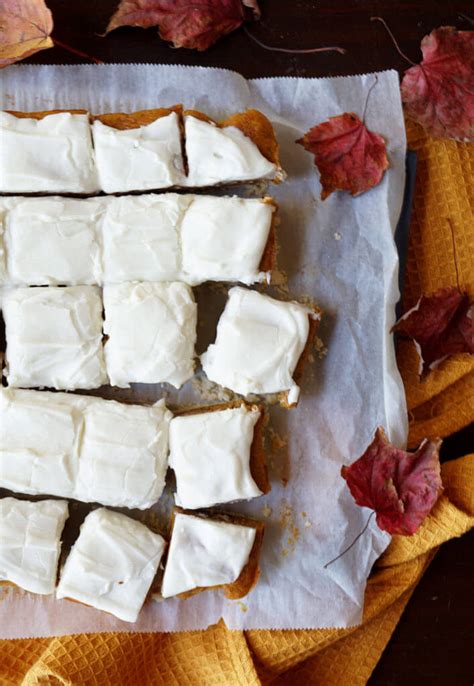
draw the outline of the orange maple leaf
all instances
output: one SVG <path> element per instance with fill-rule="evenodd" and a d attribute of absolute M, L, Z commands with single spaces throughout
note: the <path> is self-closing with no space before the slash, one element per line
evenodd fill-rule
<path fill-rule="evenodd" d="M 29 56 L 41 50 L 53 47 L 53 42 L 50 36 L 53 28 L 52 14 L 43 0 L 2 0 L 0 4 L 0 68 L 5 67 Z"/>

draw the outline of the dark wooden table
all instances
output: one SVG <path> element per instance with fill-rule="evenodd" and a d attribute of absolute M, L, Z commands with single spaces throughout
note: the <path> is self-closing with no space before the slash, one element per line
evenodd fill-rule
<path fill-rule="evenodd" d="M 416 62 L 420 59 L 419 43 L 422 37 L 440 25 L 452 25 L 465 29 L 472 28 L 474 8 L 468 0 L 291 0 L 261 0 L 263 16 L 259 23 L 249 25 L 249 30 L 265 43 L 286 48 L 309 48 L 335 44 L 347 49 L 347 54 L 328 53 L 309 55 L 294 55 L 264 51 L 240 31 L 228 36 L 204 53 L 186 50 L 173 50 L 158 38 L 155 30 L 119 29 L 105 38 L 100 37 L 116 5 L 115 0 L 46 0 L 55 18 L 54 38 L 106 62 L 143 62 L 226 67 L 238 71 L 246 77 L 271 76 L 321 76 L 350 74 L 395 67 L 401 72 L 408 66 L 397 53 L 380 23 L 370 21 L 370 16 L 382 16 L 389 24 L 405 53 Z M 369 682 L 370 686 L 471 686 L 474 682 L 474 598 L 472 590 L 474 534 L 443 546 L 417 588 L 388 647 Z M 474 433 L 471 427 L 444 442 L 443 459 L 451 459 L 474 450 Z M 85 61 L 56 46 L 27 60 L 33 63 L 75 63 Z"/>

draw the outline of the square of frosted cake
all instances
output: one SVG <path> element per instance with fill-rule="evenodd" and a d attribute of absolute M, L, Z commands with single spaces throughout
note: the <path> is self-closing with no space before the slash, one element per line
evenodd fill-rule
<path fill-rule="evenodd" d="M 192 285 L 202 283 L 209 280 L 218 281 L 238 281 L 249 284 L 265 280 L 273 265 L 274 257 L 268 254 L 268 266 L 262 269 L 262 259 L 266 251 L 276 205 L 271 199 L 245 199 L 237 197 L 220 197 L 194 195 L 181 223 L 182 265 L 184 280 Z"/>
<path fill-rule="evenodd" d="M 177 488 L 175 498 L 176 504 L 187 509 L 211 507 L 217 504 L 250 499 L 262 495 L 263 490 L 268 491 L 262 444 L 254 446 L 254 430 L 261 417 L 261 410 L 256 406 L 248 407 L 243 404 L 239 407 L 231 407 L 223 409 L 210 409 L 175 417 L 170 422 L 170 454 L 169 463 L 175 474 Z"/>
<path fill-rule="evenodd" d="M 168 464 L 168 447 L 169 425 L 172 414 L 166 407 L 163 398 L 152 406 L 134 405 L 91 397 L 82 410 L 83 421 L 74 498 L 88 502 L 98 502 L 112 506 L 144 509 L 155 504 L 163 492 Z"/>
<path fill-rule="evenodd" d="M 238 127 L 231 125 L 219 126 L 214 122 L 205 118 L 198 117 L 191 113 L 185 115 L 184 121 L 185 131 L 185 145 L 188 164 L 188 174 L 186 178 L 186 185 L 190 187 L 210 186 L 235 182 L 252 181 L 259 179 L 274 179 L 279 169 L 276 164 L 263 155 L 256 143 Z M 255 113 L 260 118 L 264 118 L 261 114 Z"/>
<path fill-rule="evenodd" d="M 136 621 L 155 576 L 165 548 L 165 540 L 143 524 L 124 515 L 104 508 L 99 508 L 88 515 L 82 525 L 79 536 L 72 548 L 62 571 L 56 594 L 58 598 L 68 598 L 110 613 L 127 622 Z"/>
<path fill-rule="evenodd" d="M 91 131 L 88 114 L 63 112 L 35 116 L 16 116 L 7 112 L 0 112 L 0 192 L 11 193 L 32 193 L 36 192 L 89 194 L 99 191 L 92 144 Z"/>
<path fill-rule="evenodd" d="M 181 270 L 181 250 L 180 227 L 184 213 L 191 200 L 188 196 L 170 193 L 160 195 L 154 194 L 116 197 L 110 200 L 101 227 L 103 250 L 103 280 L 105 284 L 121 283 L 129 281 L 169 281 L 180 280 Z"/>
<path fill-rule="evenodd" d="M 68 515 L 68 505 L 66 501 L 56 500 L 46 500 L 35 502 L 8 497 L 0 499 L 0 581 L 6 581 L 33 593 L 44 594 L 52 594 L 56 584 L 58 562 L 61 548 L 61 534 Z"/>
<path fill-rule="evenodd" d="M 160 594 L 165 598 L 215 587 L 225 587 L 232 593 L 229 587 L 237 581 L 250 559 L 257 535 L 257 523 L 247 520 L 245 524 L 176 512 L 174 518 L 170 545 Z M 254 584 L 259 573 L 255 571 L 253 578 L 249 580 L 248 588 L 241 588 L 243 596 Z"/>
<path fill-rule="evenodd" d="M 76 199 L 60 197 L 25 198 L 15 197 L 10 199 L 13 206 L 6 212 L 4 237 L 8 266 L 8 280 L 10 284 L 39 286 L 44 285 L 92 285 L 102 283 L 101 249 L 98 228 L 106 203 L 105 199 Z"/>
<path fill-rule="evenodd" d="M 177 112 L 168 110 L 150 110 L 123 116 L 119 115 L 105 115 L 96 117 L 93 123 L 93 135 L 96 161 L 101 189 L 107 193 L 149 190 L 167 188 L 182 184 L 184 177 L 184 169 L 182 153 L 180 119 Z"/>
<path fill-rule="evenodd" d="M 105 348 L 107 371 L 111 384 L 120 387 L 128 387 L 131 382 L 150 383 L 167 382 L 178 388 L 194 375 L 194 348 L 196 339 L 197 307 L 190 287 L 181 282 L 110 284 L 104 287 L 104 297 L 105 319 L 104 330 L 108 338 Z"/>
<path fill-rule="evenodd" d="M 202 368 L 210 380 L 239 394 L 279 394 L 281 402 L 291 405 L 296 404 L 300 390 L 293 377 L 310 335 L 315 329 L 310 322 L 319 320 L 319 313 L 297 302 L 284 302 L 245 288 L 235 287 L 229 291 L 228 301 L 218 323 L 216 339 L 201 356 Z"/>
<path fill-rule="evenodd" d="M 64 390 L 97 388 L 107 382 L 102 343 L 102 302 L 100 290 L 93 286 L 75 286 L 71 287 L 50 287 L 5 289 L 2 295 L 2 307 L 6 330 L 6 376 L 10 387 L 46 387 Z"/>

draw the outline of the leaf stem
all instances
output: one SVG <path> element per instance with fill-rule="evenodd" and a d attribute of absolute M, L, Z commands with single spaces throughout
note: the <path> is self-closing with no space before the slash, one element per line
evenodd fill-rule
<path fill-rule="evenodd" d="M 328 47 L 313 48 L 307 49 L 291 49 L 272 46 L 266 44 L 261 41 L 244 26 L 243 29 L 246 34 L 258 45 L 264 49 L 271 51 L 292 54 L 309 54 L 334 51 L 345 55 L 347 51 L 344 48 L 332 46 Z"/>
<path fill-rule="evenodd" d="M 65 43 L 54 37 L 52 37 L 53 43 L 54 41 L 55 46 L 59 47 L 77 56 L 88 60 L 96 64 L 103 64 L 104 62 L 97 58 L 75 48 Z"/>
<path fill-rule="evenodd" d="M 378 80 L 378 76 L 376 73 L 374 76 L 374 81 L 371 85 L 368 91 L 366 98 L 363 114 L 362 118 L 362 122 L 365 123 L 365 119 L 367 108 L 368 103 L 369 101 L 370 95 L 372 91 L 377 84 Z"/>
<path fill-rule="evenodd" d="M 324 565 L 324 569 L 326 569 L 332 564 L 339 559 L 349 551 L 356 543 L 366 531 L 370 523 L 371 519 L 375 513 L 375 511 L 372 511 L 369 516 L 364 527 L 349 545 L 340 553 L 336 557 L 332 559 Z"/>
<path fill-rule="evenodd" d="M 474 20 L 470 17 L 465 14 L 461 13 L 458 13 L 458 16 L 462 18 L 466 21 L 472 26 L 474 26 Z"/>
<path fill-rule="evenodd" d="M 400 48 L 398 43 L 389 27 L 384 19 L 380 17 L 376 16 L 370 18 L 370 21 L 378 21 L 382 23 L 390 37 L 398 53 L 408 62 L 413 66 L 419 66 L 415 62 L 410 59 L 406 54 L 404 54 Z"/>

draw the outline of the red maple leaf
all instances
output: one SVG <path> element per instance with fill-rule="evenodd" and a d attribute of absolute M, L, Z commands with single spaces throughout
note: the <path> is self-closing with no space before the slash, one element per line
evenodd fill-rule
<path fill-rule="evenodd" d="M 391 38 L 398 53 L 413 66 L 406 71 L 401 86 L 402 98 L 407 114 L 422 126 L 430 135 L 464 141 L 471 141 L 474 137 L 474 32 L 463 31 L 459 32 L 453 27 L 442 27 L 435 29 L 421 40 L 421 50 L 424 58 L 420 64 L 416 64 L 403 53 L 395 37 L 384 19 L 380 17 L 371 17 L 371 20 L 381 22 Z"/>
<path fill-rule="evenodd" d="M 474 308 L 466 293 L 461 293 L 459 289 L 454 287 L 439 290 L 431 296 L 422 295 L 414 307 L 404 314 L 394 327 L 394 330 L 402 332 L 412 338 L 417 348 L 420 358 L 420 375 L 435 368 L 448 356 L 459 353 L 474 353 Z"/>
<path fill-rule="evenodd" d="M 410 535 L 415 533 L 436 502 L 442 490 L 440 471 L 439 454 L 441 439 L 425 440 L 415 453 L 408 453 L 390 444 L 383 429 L 379 427 L 372 442 L 361 457 L 349 467 L 342 467 L 341 474 L 346 481 L 350 491 L 357 504 L 375 510 L 378 527 L 391 534 Z"/>
<path fill-rule="evenodd" d="M 172 42 L 173 46 L 201 50 L 206 50 L 221 37 L 240 27 L 246 17 L 245 7 L 250 8 L 256 20 L 260 15 L 257 0 L 122 0 L 107 27 L 107 33 L 121 26 L 136 26 L 144 28 L 159 26 L 159 34 L 162 39 Z"/>
<path fill-rule="evenodd" d="M 434 136 L 466 141 L 474 140 L 474 32 L 464 31 L 458 32 L 454 27 L 441 27 L 424 37 L 421 43 L 423 60 L 419 65 L 415 65 L 406 71 L 401 86 L 402 98 L 407 113 L 410 117 L 423 126 L 428 133 Z"/>
<path fill-rule="evenodd" d="M 318 168 L 322 187 L 321 198 L 323 200 L 336 190 L 344 190 L 354 196 L 369 190 L 380 182 L 385 171 L 389 167 L 385 141 L 382 136 L 368 130 L 363 121 L 355 113 L 346 113 L 332 117 L 327 121 L 313 127 L 297 142 L 314 155 L 315 164 Z"/>

